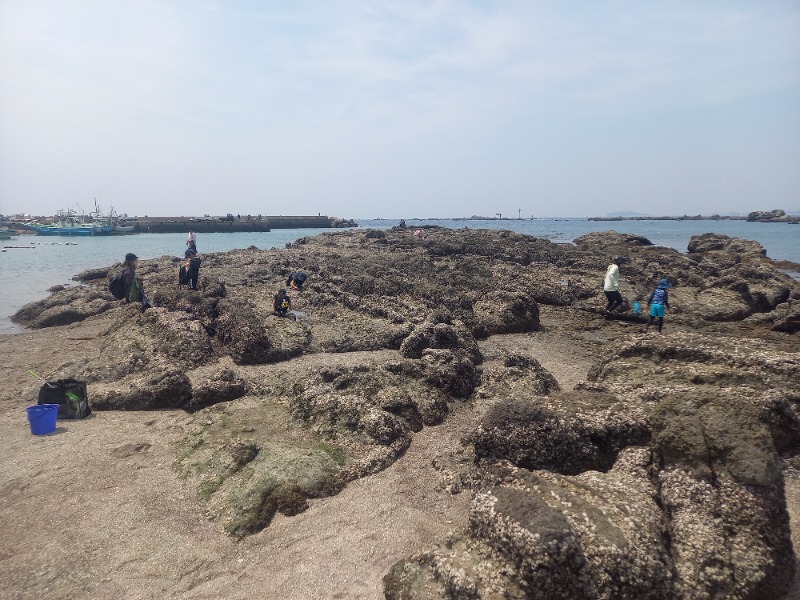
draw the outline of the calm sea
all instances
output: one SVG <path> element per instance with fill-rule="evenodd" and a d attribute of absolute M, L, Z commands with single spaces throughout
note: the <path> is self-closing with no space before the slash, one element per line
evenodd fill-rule
<path fill-rule="evenodd" d="M 9 248 L 0 253 L 0 333 L 12 333 L 20 330 L 7 318 L 25 304 L 46 296 L 48 287 L 58 284 L 70 284 L 72 276 L 86 269 L 105 266 L 121 261 L 127 252 L 133 252 L 144 259 L 168 255 L 182 256 L 186 234 L 139 234 L 134 236 L 57 238 L 34 236 L 20 236 L 14 239 L 0 241 L 1 246 L 26 246 L 21 249 Z M 509 229 L 517 232 L 546 238 L 559 243 L 566 243 L 586 233 L 609 230 L 644 235 L 656 244 L 685 251 L 691 236 L 708 232 L 714 232 L 758 241 L 765 247 L 770 258 L 800 262 L 800 226 L 780 223 L 750 223 L 742 221 L 643 221 L 597 222 L 575 219 L 538 219 L 533 220 L 477 221 L 425 220 L 406 220 L 409 227 L 425 224 L 457 228 Z M 198 249 L 203 253 L 224 251 L 253 245 L 263 249 L 282 247 L 295 239 L 329 230 L 304 229 L 300 230 L 276 230 L 265 233 L 227 233 L 198 235 Z M 388 228 L 397 224 L 396 220 L 359 220 L 361 227 Z"/>

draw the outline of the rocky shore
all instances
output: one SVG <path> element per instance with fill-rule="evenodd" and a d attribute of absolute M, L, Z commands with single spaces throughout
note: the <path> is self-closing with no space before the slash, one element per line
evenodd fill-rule
<path fill-rule="evenodd" d="M 281 598 L 329 597 L 410 599 L 525 598 L 780 599 L 792 592 L 797 569 L 790 522 L 797 485 L 794 456 L 800 446 L 800 285 L 775 266 L 758 243 L 711 234 L 693 237 L 685 253 L 654 246 L 646 238 L 604 231 L 561 244 L 504 231 L 427 228 L 422 236 L 399 228 L 388 230 L 337 231 L 299 240 L 281 250 L 245 249 L 203 257 L 201 291 L 177 290 L 178 260 L 165 256 L 139 266 L 153 308 L 144 312 L 112 299 L 106 285 L 119 266 L 80 273 L 81 286 L 59 291 L 20 310 L 14 318 L 32 332 L 0 339 L 3 375 L 13 385 L 0 392 L 0 429 L 20 463 L 0 470 L 8 534 L 0 546 L 0 587 L 12 597 L 70 597 L 78 592 L 134 597 L 253 597 L 281 581 Z M 63 576 L 70 565 L 55 566 L 52 579 L 24 572 L 22 559 L 43 551 L 53 560 L 64 550 L 56 541 L 37 549 L 25 516 L 42 491 L 30 478 L 57 483 L 65 466 L 59 452 L 51 466 L 40 466 L 16 416 L 35 396 L 37 384 L 23 373 L 32 366 L 48 378 L 77 377 L 88 381 L 94 418 L 63 425 L 78 437 L 97 435 L 97 450 L 154 470 L 141 484 L 165 509 L 151 519 L 175 519 L 175 500 L 192 513 L 192 535 L 173 533 L 169 543 L 193 547 L 201 537 L 221 560 L 185 565 L 187 582 L 156 576 L 157 588 L 137 592 L 102 581 L 114 568 L 99 563 L 92 583 Z M 634 299 L 645 300 L 662 276 L 674 281 L 664 335 L 639 333 L 644 319 L 630 308 Z M 293 269 L 309 273 L 307 288 L 293 300 L 305 316 L 296 322 L 271 315 L 272 296 Z M 604 319 L 601 280 L 611 257 L 626 256 L 622 272 L 623 311 Z M 104 507 L 90 508 L 101 532 L 69 531 L 70 543 L 120 552 L 88 540 L 110 533 Z M 133 582 L 154 568 L 145 548 L 134 559 L 112 563 Z M 160 432 L 108 439 L 101 431 L 118 420 Z M 65 435 L 43 440 L 60 452 L 80 452 Z M 101 480 L 98 474 L 91 485 L 69 493 L 87 502 Z M 120 475 L 110 484 L 125 498 L 134 484 Z M 142 542 L 146 523 L 133 525 L 135 548 Z"/>

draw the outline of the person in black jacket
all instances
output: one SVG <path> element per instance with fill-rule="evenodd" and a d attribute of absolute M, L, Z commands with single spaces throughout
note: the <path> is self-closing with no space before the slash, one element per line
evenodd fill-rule
<path fill-rule="evenodd" d="M 285 289 L 279 289 L 273 299 L 273 307 L 274 311 L 277 316 L 286 317 L 291 309 L 291 300 Z"/>
<path fill-rule="evenodd" d="M 286 287 L 290 287 L 297 291 L 302 291 L 303 286 L 307 279 L 307 275 L 301 271 L 296 272 L 292 272 L 289 276 L 286 282 Z"/>
<path fill-rule="evenodd" d="M 197 251 L 190 248 L 188 251 L 188 260 L 184 263 L 185 275 L 185 283 L 189 288 L 191 290 L 197 290 L 198 279 L 201 260 L 197 255 Z"/>

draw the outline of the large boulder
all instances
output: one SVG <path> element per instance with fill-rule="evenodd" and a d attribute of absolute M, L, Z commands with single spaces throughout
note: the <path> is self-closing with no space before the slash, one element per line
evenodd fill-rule
<path fill-rule="evenodd" d="M 32 329 L 38 329 L 48 327 L 66 325 L 82 321 L 90 315 L 84 310 L 70 306 L 55 306 L 45 310 L 38 315 L 29 325 Z M 100 299 L 98 307 L 101 309 L 109 305 Z"/>
<path fill-rule="evenodd" d="M 750 402 L 730 395 L 699 393 L 672 395 L 661 401 L 653 414 L 654 441 L 662 467 L 658 475 L 664 509 L 670 517 L 671 548 L 676 574 L 676 593 L 682 598 L 778 598 L 791 584 L 796 569 L 779 460 L 769 429 L 761 420 L 759 409 Z"/>
<path fill-rule="evenodd" d="M 135 306 L 126 304 L 119 312 L 118 318 L 112 322 L 96 354 L 77 362 L 67 364 L 61 371 L 61 376 L 77 377 L 91 383 L 102 382 L 113 384 L 130 375 L 143 376 L 153 372 L 178 369 L 186 371 L 210 362 L 216 358 L 209 336 L 200 321 L 188 313 L 168 311 L 162 308 L 155 308 L 142 312 Z"/>
<path fill-rule="evenodd" d="M 89 387 L 90 405 L 94 410 L 153 410 L 167 408 L 182 408 L 189 402 L 192 396 L 192 389 L 190 380 L 183 371 L 173 369 L 150 373 L 145 375 L 132 375 L 112 384 L 96 384 Z"/>
<path fill-rule="evenodd" d="M 522 389 L 511 387 L 512 397 L 491 407 L 472 437 L 477 459 L 472 483 L 476 492 L 468 527 L 431 549 L 394 565 L 384 579 L 386 597 L 410 599 L 504 597 L 710 600 L 718 598 L 779 600 L 794 580 L 795 564 L 778 453 L 800 448 L 800 422 L 795 406 L 799 394 L 800 368 L 794 354 L 767 349 L 760 341 L 730 339 L 726 348 L 715 338 L 692 334 L 680 337 L 629 339 L 610 349 L 577 391 L 525 398 Z"/>
<path fill-rule="evenodd" d="M 607 471 L 614 463 L 620 451 L 628 446 L 648 444 L 650 432 L 642 407 L 627 403 L 612 395 L 582 391 L 556 393 L 546 398 L 513 399 L 493 404 L 472 436 L 476 457 L 481 459 L 506 460 L 517 466 L 532 470 L 543 469 L 559 473 L 573 475 L 589 470 Z"/>
<path fill-rule="evenodd" d="M 571 600 L 577 598 L 641 598 L 665 600 L 674 598 L 670 556 L 663 543 L 668 534 L 655 487 L 648 477 L 650 453 L 642 448 L 625 450 L 610 473 L 589 472 L 573 477 L 566 477 L 545 471 L 529 471 L 502 466 L 485 473 L 491 486 L 475 495 L 467 530 L 434 549 L 397 564 L 383 580 L 386 597 L 392 599 L 527 598 L 537 600 Z"/>
<path fill-rule="evenodd" d="M 193 387 L 192 398 L 184 408 L 188 410 L 195 410 L 218 403 L 237 399 L 245 395 L 248 390 L 247 383 L 231 369 L 223 368 Z"/>
<path fill-rule="evenodd" d="M 110 268 L 104 267 L 102 268 L 94 268 L 85 270 L 78 274 L 72 277 L 73 280 L 83 282 L 93 281 L 101 279 L 107 279 Z"/>
<path fill-rule="evenodd" d="M 343 480 L 339 476 L 340 466 L 330 454 L 318 448 L 305 448 L 299 445 L 272 442 L 259 445 L 245 443 L 222 448 L 219 453 L 227 456 L 231 471 L 237 473 L 239 477 L 228 477 L 224 493 L 213 494 L 209 503 L 211 514 L 222 522 L 226 532 L 239 537 L 258 532 L 268 524 L 277 512 L 290 516 L 303 512 L 308 506 L 307 499 L 332 495 L 342 487 Z"/>
<path fill-rule="evenodd" d="M 744 256 L 759 257 L 766 257 L 766 251 L 761 244 L 755 241 L 738 238 L 733 238 L 727 235 L 712 233 L 707 233 L 700 235 L 691 236 L 688 246 L 688 250 L 689 254 L 704 254 L 714 252 L 724 252 L 740 258 Z"/>
<path fill-rule="evenodd" d="M 72 288 L 64 288 L 39 301 L 27 304 L 20 309 L 11 317 L 12 321 L 36 329 L 69 324 L 82 321 L 89 317 L 100 314 L 113 308 L 118 304 L 107 290 L 80 286 Z"/>
<path fill-rule="evenodd" d="M 790 300 L 789 302 L 780 306 L 781 310 L 776 310 L 776 317 L 771 328 L 772 330 L 787 333 L 795 333 L 800 331 L 800 301 L 794 300 Z"/>
<path fill-rule="evenodd" d="M 470 332 L 462 325 L 443 322 L 436 323 L 428 321 L 415 329 L 404 339 L 400 347 L 400 352 L 404 357 L 417 359 L 422 358 L 425 349 L 438 349 L 449 350 L 460 353 L 477 364 L 481 362 L 482 358 L 476 341 Z"/>
<path fill-rule="evenodd" d="M 522 293 L 499 292 L 485 297 L 477 301 L 473 306 L 478 331 L 485 335 L 529 332 L 539 330 L 539 306 L 534 299 Z"/>
<path fill-rule="evenodd" d="M 227 348 L 235 363 L 241 365 L 270 363 L 275 361 L 275 354 L 262 320 L 249 303 L 240 300 L 222 299 L 218 305 L 219 316 L 216 322 L 216 329 L 217 337 Z"/>
<path fill-rule="evenodd" d="M 634 234 L 621 233 L 614 231 L 605 231 L 586 234 L 573 240 L 573 243 L 580 248 L 609 250 L 612 251 L 616 249 L 641 246 L 651 246 L 654 244 L 646 237 Z"/>
<path fill-rule="evenodd" d="M 786 214 L 784 210 L 779 209 L 775 209 L 770 211 L 754 211 L 749 213 L 747 217 L 747 222 L 777 222 L 786 221 L 790 219 Z"/>
<path fill-rule="evenodd" d="M 307 509 L 309 499 L 337 493 L 347 480 L 342 469 L 348 461 L 347 454 L 343 448 L 308 431 L 299 432 L 290 425 L 290 418 L 284 406 L 272 399 L 248 397 L 231 404 L 223 403 L 203 409 L 195 413 L 192 427 L 180 445 L 176 467 L 181 476 L 191 480 L 196 486 L 199 498 L 208 503 L 209 515 L 220 524 L 228 534 L 239 537 L 257 532 L 268 525 L 276 513 L 293 515 Z"/>
<path fill-rule="evenodd" d="M 501 352 L 497 360 L 486 364 L 483 368 L 482 381 L 480 395 L 484 397 L 512 398 L 538 396 L 546 396 L 551 393 L 559 391 L 560 387 L 554 376 L 533 357 L 517 352 Z"/>

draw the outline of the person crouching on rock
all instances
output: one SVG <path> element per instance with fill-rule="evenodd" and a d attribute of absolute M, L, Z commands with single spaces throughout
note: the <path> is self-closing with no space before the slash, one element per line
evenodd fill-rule
<path fill-rule="evenodd" d="M 275 295 L 273 301 L 273 307 L 276 315 L 282 317 L 286 317 L 291 309 L 291 300 L 285 289 L 279 289 Z"/>
<path fill-rule="evenodd" d="M 665 278 L 660 280 L 657 287 L 651 295 L 648 301 L 650 308 L 648 320 L 643 332 L 647 332 L 654 319 L 658 317 L 658 332 L 662 334 L 663 323 L 665 312 L 669 307 L 668 288 L 673 285 Z"/>
<path fill-rule="evenodd" d="M 122 275 L 124 287 L 124 296 L 126 303 L 140 303 L 143 309 L 149 308 L 150 306 L 143 289 L 143 283 L 136 273 L 138 265 L 138 257 L 132 253 L 128 253 L 125 257 L 124 269 Z"/>
<path fill-rule="evenodd" d="M 302 291 L 304 285 L 307 279 L 307 276 L 304 272 L 300 271 L 298 272 L 294 272 L 290 274 L 286 282 L 286 287 L 291 287 L 291 289 L 298 291 Z"/>
<path fill-rule="evenodd" d="M 604 291 L 608 301 L 605 311 L 609 313 L 623 304 L 623 300 L 619 288 L 619 266 L 626 262 L 625 257 L 617 257 L 612 262 L 607 269 L 604 281 Z"/>

